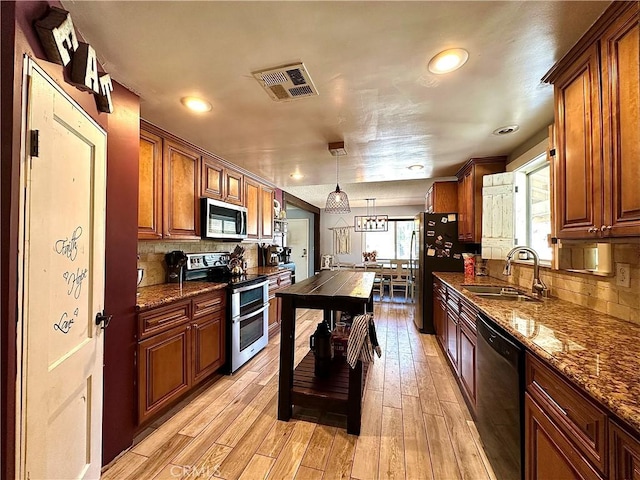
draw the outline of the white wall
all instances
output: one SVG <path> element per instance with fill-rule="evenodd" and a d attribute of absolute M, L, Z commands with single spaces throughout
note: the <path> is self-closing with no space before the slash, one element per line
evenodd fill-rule
<path fill-rule="evenodd" d="M 320 222 L 320 239 L 321 255 L 326 254 L 333 254 L 333 233 L 329 228 L 333 227 L 350 226 L 354 226 L 354 216 L 367 214 L 366 206 L 363 208 L 352 208 L 350 214 L 340 215 L 330 214 L 326 214 L 321 209 Z M 424 205 L 414 205 L 412 206 L 382 207 L 376 207 L 376 213 L 382 215 L 388 215 L 390 219 L 413 219 L 417 213 L 424 211 Z M 336 261 L 348 263 L 359 263 L 363 261 L 362 253 L 363 249 L 362 242 L 362 232 L 356 232 L 352 230 L 351 237 L 351 254 L 347 255 L 346 254 L 336 256 Z"/>

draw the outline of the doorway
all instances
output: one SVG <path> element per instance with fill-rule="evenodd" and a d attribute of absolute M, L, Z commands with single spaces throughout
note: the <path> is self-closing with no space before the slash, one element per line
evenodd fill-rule
<path fill-rule="evenodd" d="M 287 244 L 291 251 L 291 258 L 296 267 L 296 282 L 303 281 L 309 277 L 309 220 L 305 218 L 301 219 L 288 219 L 288 231 Z"/>
<path fill-rule="evenodd" d="M 20 233 L 21 237 L 19 284 L 22 301 L 19 307 L 18 348 L 20 366 L 17 389 L 19 396 L 17 408 L 18 478 L 99 478 L 101 465 L 102 411 L 103 324 L 105 260 L 106 133 L 29 58 L 25 62 L 26 82 L 26 151 L 20 172 L 24 193 L 21 203 Z M 37 151 L 32 147 L 37 140 Z"/>

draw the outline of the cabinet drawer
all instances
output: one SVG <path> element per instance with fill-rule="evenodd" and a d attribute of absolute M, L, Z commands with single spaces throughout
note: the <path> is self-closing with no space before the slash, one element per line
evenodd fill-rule
<path fill-rule="evenodd" d="M 193 320 L 204 316 L 224 309 L 226 302 L 226 290 L 222 290 L 196 297 L 193 301 Z"/>
<path fill-rule="evenodd" d="M 447 302 L 448 308 L 457 315 L 459 314 L 460 310 L 460 300 L 458 294 L 451 289 L 448 289 Z"/>
<path fill-rule="evenodd" d="M 478 310 L 464 300 L 460 300 L 460 319 L 472 332 L 476 333 L 476 317 L 478 313 Z"/>
<path fill-rule="evenodd" d="M 531 354 L 527 354 L 526 365 L 526 390 L 537 401 L 582 454 L 601 472 L 605 472 L 607 463 L 607 414 L 594 403 Z"/>
<path fill-rule="evenodd" d="M 189 321 L 191 317 L 191 300 L 187 300 L 179 303 L 174 303 L 170 305 L 153 309 L 139 314 L 138 319 L 138 338 L 142 339 L 167 330 Z"/>
<path fill-rule="evenodd" d="M 284 288 L 290 285 L 291 285 L 291 276 L 289 272 L 284 272 L 286 273 L 280 273 L 278 276 L 277 280 L 278 288 Z"/>

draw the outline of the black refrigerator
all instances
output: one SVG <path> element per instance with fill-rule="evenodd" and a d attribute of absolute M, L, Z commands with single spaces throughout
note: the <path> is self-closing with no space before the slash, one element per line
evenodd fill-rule
<path fill-rule="evenodd" d="M 417 300 L 414 321 L 418 329 L 424 333 L 435 333 L 433 321 L 433 277 L 432 272 L 463 272 L 463 260 L 462 253 L 476 253 L 480 246 L 476 244 L 464 244 L 458 242 L 458 213 L 432 213 L 420 212 L 415 219 L 415 226 L 412 241 L 417 243 L 417 247 L 410 250 L 418 253 L 417 269 L 414 273 Z"/>

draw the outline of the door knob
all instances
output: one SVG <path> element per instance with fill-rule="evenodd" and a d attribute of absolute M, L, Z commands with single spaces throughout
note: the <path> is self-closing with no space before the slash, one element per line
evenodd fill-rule
<path fill-rule="evenodd" d="M 595 227 L 590 227 L 588 230 L 589 233 L 595 233 L 599 230 Z"/>
<path fill-rule="evenodd" d="M 613 228 L 612 227 L 611 225 L 604 226 L 606 225 L 602 225 L 600 229 L 602 232 L 609 231 Z"/>
<path fill-rule="evenodd" d="M 95 320 L 95 324 L 97 325 L 101 325 L 102 330 L 106 329 L 109 325 L 112 318 L 112 315 L 105 315 L 103 310 L 103 312 L 98 312 L 96 315 Z"/>

